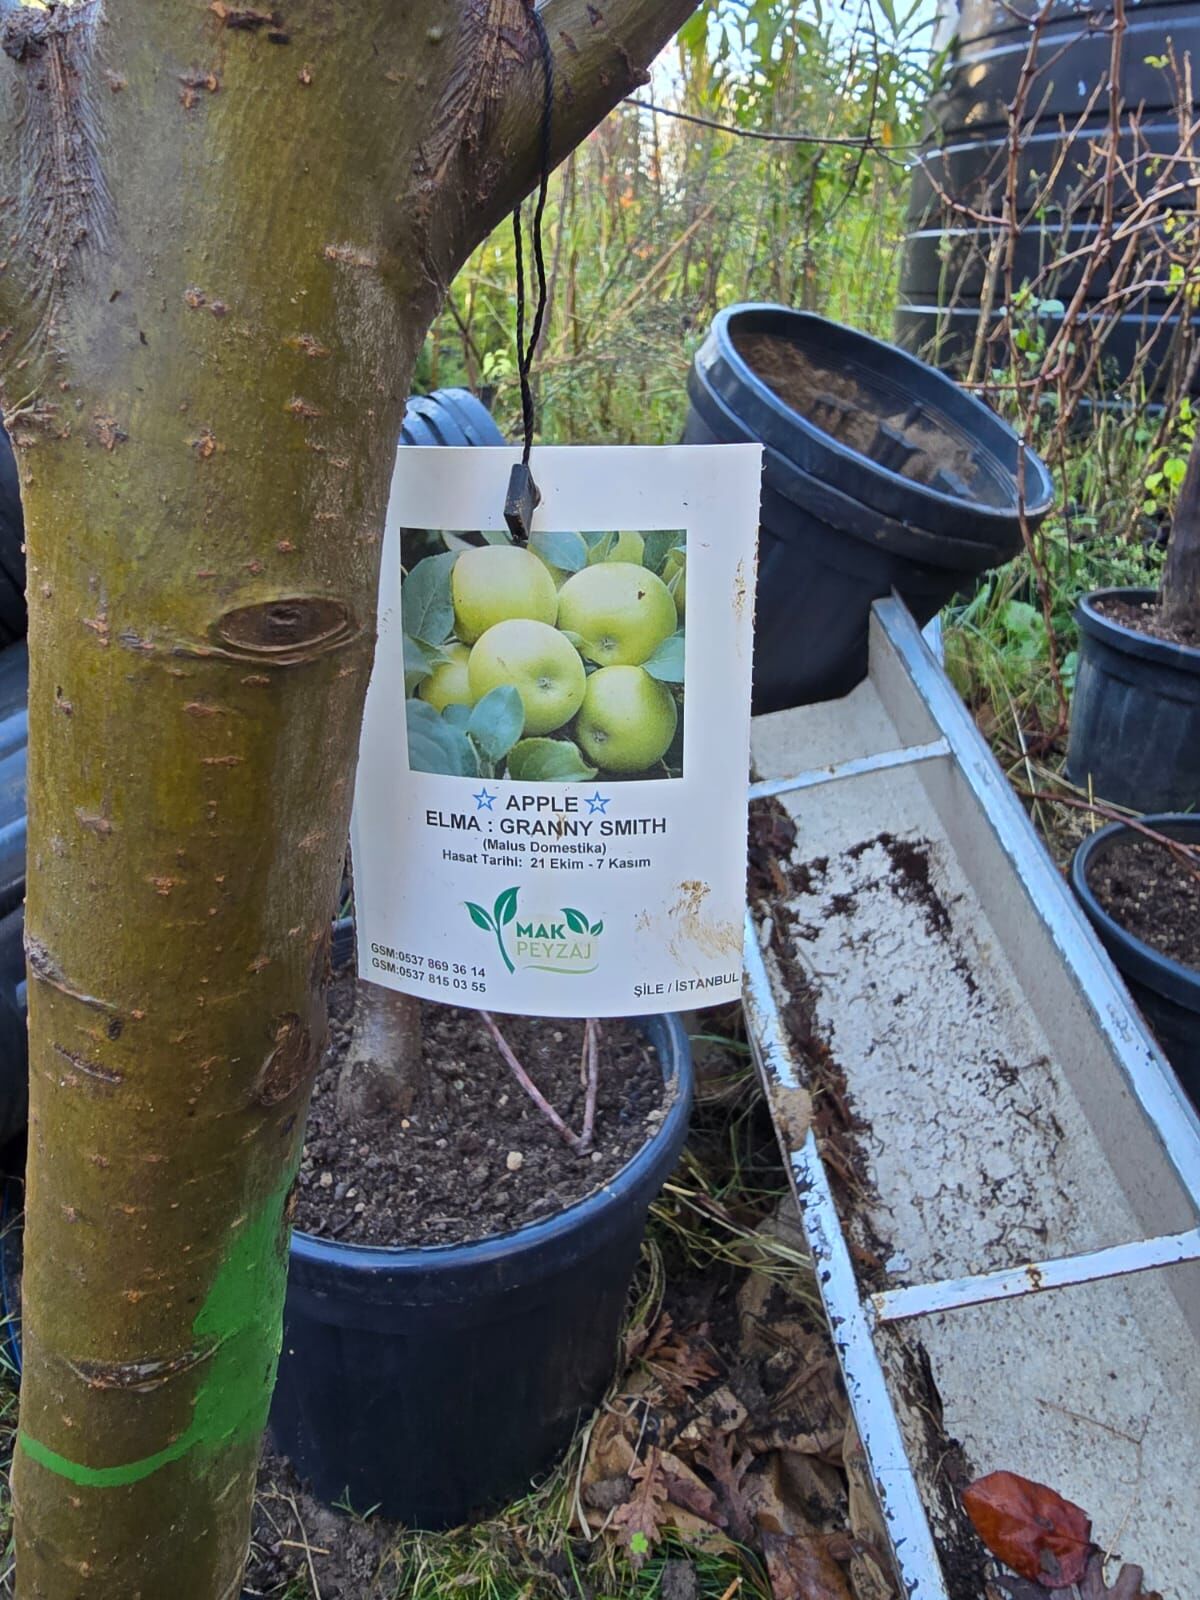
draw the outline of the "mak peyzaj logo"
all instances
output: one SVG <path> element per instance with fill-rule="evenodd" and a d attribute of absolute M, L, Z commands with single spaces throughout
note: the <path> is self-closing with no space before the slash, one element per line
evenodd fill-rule
<path fill-rule="evenodd" d="M 580 975 L 597 970 L 596 942 L 604 930 L 603 920 L 593 922 L 577 908 L 564 908 L 548 917 L 540 916 L 522 920 L 518 917 L 518 887 L 514 886 L 498 894 L 491 911 L 474 902 L 466 902 L 466 909 L 476 927 L 494 934 L 507 971 L 514 974 L 518 963 L 523 967 L 566 975 Z"/>

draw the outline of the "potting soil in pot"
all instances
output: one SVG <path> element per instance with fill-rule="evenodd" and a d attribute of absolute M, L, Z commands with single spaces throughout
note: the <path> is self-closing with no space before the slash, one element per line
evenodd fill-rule
<path fill-rule="evenodd" d="M 295 1226 L 305 1232 L 351 1244 L 440 1245 L 478 1240 L 545 1218 L 574 1204 L 613 1178 L 660 1125 L 668 1105 L 657 1055 L 633 1024 L 616 1020 L 602 1023 L 594 1151 L 581 1157 L 570 1150 L 518 1085 L 477 1013 L 439 1005 L 422 1006 L 426 1089 L 410 1117 L 384 1115 L 350 1129 L 337 1115 L 336 1094 L 341 1063 L 349 1046 L 356 981 L 351 971 L 338 976 L 330 993 L 330 1045 L 314 1090 L 298 1184 Z M 528 1074 L 570 1128 L 582 1126 L 585 1094 L 580 1072 L 583 1022 L 498 1016 L 496 1021 Z"/>
<path fill-rule="evenodd" d="M 860 383 L 852 370 L 830 368 L 814 360 L 805 350 L 769 334 L 734 334 L 734 347 L 754 372 L 789 406 L 839 442 L 920 484 L 942 487 L 936 480 L 946 471 L 969 483 L 977 474 L 967 441 L 930 422 L 908 397 L 897 394 L 894 412 L 881 414 L 879 390 Z"/>
<path fill-rule="evenodd" d="M 1105 910 L 1128 932 L 1173 961 L 1200 971 L 1200 864 L 1192 871 L 1163 847 L 1149 839 L 1136 838 L 1111 849 L 1088 871 L 1088 883 Z"/>
<path fill-rule="evenodd" d="M 1200 631 L 1191 623 L 1169 624 L 1164 620 L 1159 601 L 1131 600 L 1113 596 L 1105 596 L 1094 601 L 1095 609 L 1113 622 L 1151 637 L 1187 647 L 1200 646 Z"/>

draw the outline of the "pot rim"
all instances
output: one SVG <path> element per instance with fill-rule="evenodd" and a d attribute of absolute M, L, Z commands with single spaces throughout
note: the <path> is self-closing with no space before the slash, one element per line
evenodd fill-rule
<path fill-rule="evenodd" d="M 1134 977 L 1171 999 L 1178 999 L 1178 991 L 1192 991 L 1200 1006 L 1200 967 L 1188 966 L 1163 953 L 1130 931 L 1101 904 L 1088 879 L 1089 869 L 1115 845 L 1138 838 L 1137 831 L 1123 821 L 1114 821 L 1092 834 L 1077 847 L 1072 860 L 1070 872 L 1072 887 L 1089 918 L 1104 935 L 1137 962 L 1139 970 Z M 1145 825 L 1166 833 L 1177 831 L 1200 846 L 1200 813 L 1150 813 L 1140 819 Z"/>
<path fill-rule="evenodd" d="M 1156 599 L 1162 591 L 1153 587 L 1117 586 L 1087 592 L 1078 599 L 1075 610 L 1075 619 L 1082 632 L 1122 653 L 1160 664 L 1182 672 L 1200 674 L 1200 647 L 1156 638 L 1105 615 L 1096 608 L 1095 601 L 1119 597 L 1131 601 Z"/>
<path fill-rule="evenodd" d="M 666 1116 L 647 1140 L 606 1183 L 551 1216 L 482 1239 L 450 1244 L 406 1246 L 346 1243 L 325 1239 L 297 1228 L 292 1230 L 289 1255 L 317 1267 L 395 1272 L 411 1269 L 424 1273 L 453 1272 L 536 1251 L 587 1227 L 592 1217 L 622 1202 L 644 1183 L 664 1147 L 684 1138 L 692 1107 L 689 1038 L 678 1013 L 663 1013 L 625 1019 L 645 1030 L 665 1066 L 674 1067 L 667 1081 L 676 1083 L 676 1093 Z"/>
<path fill-rule="evenodd" d="M 913 495 L 915 501 L 936 504 L 943 512 L 963 514 L 963 499 L 918 483 L 844 445 L 787 404 L 746 362 L 732 341 L 732 324 L 751 317 L 767 318 L 796 327 L 824 327 L 859 347 L 865 357 L 878 361 L 881 353 L 910 374 L 971 411 L 982 423 L 1006 436 L 1017 453 L 1022 443 L 1013 428 L 975 396 L 962 389 L 946 376 L 906 351 L 829 318 L 769 302 L 743 302 L 721 309 L 714 318 L 706 340 L 712 340 L 724 361 L 732 367 L 760 405 L 764 405 L 777 420 L 795 428 L 830 453 L 843 468 L 862 470 L 864 464 L 890 485 Z M 1053 503 L 1054 489 L 1048 471 L 1034 451 L 1027 450 L 1026 459 L 1041 487 L 1041 495 L 1026 502 L 1025 514 L 1030 523 L 1042 519 Z M 1012 504 L 1002 509 L 973 498 L 968 503 L 970 515 L 988 523 L 1009 524 L 1020 513 L 1015 495 Z M 988 455 L 996 453 L 985 445 Z"/>
<path fill-rule="evenodd" d="M 1016 553 L 1020 543 L 995 536 L 986 540 L 959 539 L 885 516 L 840 488 L 805 470 L 773 445 L 763 443 L 763 491 L 812 513 L 815 502 L 817 516 L 834 515 L 838 520 L 825 523 L 832 530 L 871 549 L 880 549 L 942 579 L 947 571 L 969 578 L 1007 563 Z M 748 442 L 758 442 L 745 422 L 732 410 L 725 397 L 713 391 L 704 394 L 702 404 L 714 407 L 727 427 L 738 430 Z M 694 405 L 698 400 L 692 389 L 696 374 L 689 375 L 689 395 Z M 875 532 L 868 534 L 860 529 L 864 518 L 872 523 Z"/>

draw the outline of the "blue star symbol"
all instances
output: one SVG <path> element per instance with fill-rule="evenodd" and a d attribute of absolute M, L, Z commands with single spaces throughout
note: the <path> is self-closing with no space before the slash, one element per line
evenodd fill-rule
<path fill-rule="evenodd" d="M 492 811 L 494 802 L 497 796 L 490 793 L 485 787 L 473 795 L 477 811 L 482 810 Z"/>
<path fill-rule="evenodd" d="M 605 814 L 611 797 L 602 796 L 598 790 L 590 797 L 584 797 L 589 807 L 589 814 L 601 813 Z"/>

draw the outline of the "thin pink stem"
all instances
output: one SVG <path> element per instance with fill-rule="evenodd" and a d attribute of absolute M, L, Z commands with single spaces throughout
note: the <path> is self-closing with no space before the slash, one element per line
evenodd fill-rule
<path fill-rule="evenodd" d="M 600 1027 L 598 1020 L 591 1018 L 584 1023 L 584 1050 L 587 1074 L 587 1088 L 583 1126 L 579 1147 L 581 1152 L 590 1149 L 592 1143 L 598 1091 Z"/>
<path fill-rule="evenodd" d="M 481 1010 L 480 1015 L 502 1056 L 523 1090 L 567 1145 L 578 1154 L 582 1151 L 582 1140 L 571 1131 L 533 1082 L 519 1061 L 499 1029 L 490 1013 Z"/>

